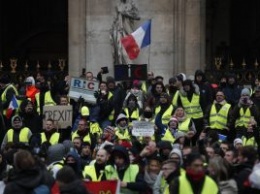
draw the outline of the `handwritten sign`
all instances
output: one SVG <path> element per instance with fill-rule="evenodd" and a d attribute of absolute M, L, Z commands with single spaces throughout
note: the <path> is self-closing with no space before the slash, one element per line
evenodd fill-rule
<path fill-rule="evenodd" d="M 65 128 L 69 126 L 72 126 L 72 117 L 73 113 L 72 111 L 72 107 L 71 105 L 69 106 L 44 106 L 43 108 L 44 122 L 43 122 L 44 124 L 46 120 L 50 118 L 54 120 L 60 128 Z"/>
<path fill-rule="evenodd" d="M 81 97 L 85 99 L 86 101 L 94 104 L 96 103 L 96 99 L 94 96 L 94 92 L 98 90 L 99 86 L 99 82 L 97 81 L 89 81 L 85 79 L 81 78 L 77 78 L 73 77 L 71 78 L 69 94 L 68 95 L 70 98 L 77 99 Z"/>
<path fill-rule="evenodd" d="M 132 133 L 134 136 L 143 136 L 141 137 L 152 136 L 154 133 L 154 124 L 150 123 L 152 122 L 142 121 L 134 121 L 132 122 L 133 126 Z"/>

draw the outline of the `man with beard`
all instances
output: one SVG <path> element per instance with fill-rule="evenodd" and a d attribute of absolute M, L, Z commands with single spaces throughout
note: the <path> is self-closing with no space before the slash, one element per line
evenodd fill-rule
<path fill-rule="evenodd" d="M 17 115 L 12 117 L 11 122 L 12 128 L 7 131 L 3 140 L 1 147 L 2 151 L 4 149 L 6 144 L 10 142 L 15 143 L 21 143 L 28 144 L 29 142 L 29 140 L 32 135 L 32 133 L 29 128 L 23 126 L 22 118 L 19 116 Z"/>
<path fill-rule="evenodd" d="M 41 129 L 41 128 L 38 127 L 41 126 L 42 121 L 40 116 L 39 115 L 36 111 L 36 109 L 33 103 L 29 100 L 25 99 L 21 104 L 20 106 L 20 110 L 19 114 L 22 118 L 25 126 L 26 126 L 30 129 L 33 134 L 39 133 Z"/>
<path fill-rule="evenodd" d="M 83 177 L 88 180 L 91 181 L 100 181 L 105 180 L 105 176 L 104 171 L 106 165 L 109 158 L 109 153 L 104 149 L 99 149 L 96 156 L 96 160 L 93 165 L 89 165 L 85 166 L 83 173 Z"/>
<path fill-rule="evenodd" d="M 130 160 L 129 157 L 128 152 L 125 147 L 121 146 L 115 146 L 115 147 L 111 154 L 111 165 L 107 165 L 105 168 L 106 179 L 109 180 L 119 180 L 120 188 L 120 193 L 124 194 L 128 194 L 145 191 L 147 190 L 147 186 L 144 180 L 143 176 L 140 172 L 139 166 L 135 164 L 130 164 Z"/>
<path fill-rule="evenodd" d="M 73 132 L 71 137 L 72 141 L 73 141 L 75 137 L 80 137 L 83 141 L 84 142 L 89 142 L 91 145 L 91 149 L 93 150 L 96 144 L 97 138 L 97 133 L 92 133 L 90 127 L 90 123 L 85 120 L 86 119 L 81 119 L 78 124 L 78 129 L 74 132 Z"/>
<path fill-rule="evenodd" d="M 45 123 L 45 127 L 44 132 L 40 133 L 41 137 L 41 144 L 46 143 L 44 142 L 48 142 L 52 145 L 58 144 L 60 141 L 60 134 L 54 126 L 54 121 L 51 119 L 47 119 Z"/>
<path fill-rule="evenodd" d="M 186 193 L 204 193 L 219 194 L 219 190 L 217 185 L 214 180 L 205 174 L 205 170 L 203 166 L 204 161 L 203 160 L 202 156 L 198 153 L 195 152 L 188 155 L 186 160 L 187 164 L 186 169 L 186 173 L 184 173 L 176 179 L 170 184 L 170 188 L 169 190 L 171 194 Z"/>

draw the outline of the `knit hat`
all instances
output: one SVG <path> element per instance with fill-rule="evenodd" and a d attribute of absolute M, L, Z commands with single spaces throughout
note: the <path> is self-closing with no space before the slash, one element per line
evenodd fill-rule
<path fill-rule="evenodd" d="M 120 113 L 117 118 L 116 120 L 116 124 L 117 124 L 122 120 L 124 119 L 128 121 L 128 119 L 125 114 L 121 113 Z"/>
<path fill-rule="evenodd" d="M 185 132 L 179 131 L 175 133 L 175 143 L 179 138 L 184 137 L 185 137 L 186 134 L 184 133 Z"/>
<path fill-rule="evenodd" d="M 65 155 L 65 149 L 64 145 L 59 143 L 59 144 L 52 145 L 48 148 L 47 155 L 47 163 L 50 164 L 56 161 L 58 161 L 62 160 Z"/>
<path fill-rule="evenodd" d="M 234 147 L 235 146 L 240 143 L 241 145 L 243 143 L 242 139 L 238 138 L 236 138 L 233 143 Z"/>
<path fill-rule="evenodd" d="M 84 116 L 89 116 L 89 108 L 86 106 L 82 106 L 81 111 L 81 115 Z"/>
<path fill-rule="evenodd" d="M 108 127 L 104 128 L 104 132 L 108 132 L 108 133 L 112 134 L 116 133 L 114 132 L 114 128 L 111 126 L 106 126 Z"/>
<path fill-rule="evenodd" d="M 31 76 L 30 76 L 26 78 L 25 83 L 28 84 L 35 85 L 35 79 Z"/>
<path fill-rule="evenodd" d="M 241 96 L 250 96 L 250 90 L 248 88 L 244 88 L 241 92 Z"/>
<path fill-rule="evenodd" d="M 176 154 L 180 159 L 180 165 L 184 164 L 183 163 L 182 153 L 180 149 L 176 148 L 172 149 L 172 150 L 169 155 L 169 157 L 170 159 L 172 154 Z"/>
<path fill-rule="evenodd" d="M 168 124 L 169 126 L 171 122 L 174 122 L 178 124 L 178 121 L 176 117 L 172 117 L 169 121 Z"/>

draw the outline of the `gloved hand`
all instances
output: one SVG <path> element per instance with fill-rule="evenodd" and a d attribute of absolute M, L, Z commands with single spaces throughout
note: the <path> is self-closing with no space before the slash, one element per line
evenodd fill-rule
<path fill-rule="evenodd" d="M 94 97 L 97 98 L 99 97 L 99 92 L 97 91 L 94 92 Z"/>
<path fill-rule="evenodd" d="M 80 96 L 78 100 L 78 103 L 81 104 L 85 102 L 84 98 L 81 96 Z"/>

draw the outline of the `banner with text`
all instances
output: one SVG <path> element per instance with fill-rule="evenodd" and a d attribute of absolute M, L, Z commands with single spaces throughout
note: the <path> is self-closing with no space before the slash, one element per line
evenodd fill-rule
<path fill-rule="evenodd" d="M 76 100 L 81 97 L 85 99 L 85 101 L 96 104 L 96 99 L 94 96 L 94 92 L 97 91 L 98 91 L 99 86 L 99 82 L 97 81 L 87 81 L 87 80 L 82 78 L 78 78 L 72 77 L 71 80 L 70 84 L 70 88 L 68 96 L 71 98 L 76 99 Z"/>
<path fill-rule="evenodd" d="M 133 126 L 132 133 L 134 136 L 142 136 L 140 137 L 152 136 L 154 133 L 154 124 L 150 122 L 144 121 L 134 121 L 132 122 Z"/>
<path fill-rule="evenodd" d="M 68 106 L 44 106 L 43 109 L 43 114 L 44 118 L 43 125 L 44 126 L 46 120 L 50 118 L 53 119 L 58 126 L 56 127 L 61 128 L 65 128 L 69 126 L 72 126 L 72 117 L 73 113 L 72 110 L 72 106 L 70 105 Z"/>

